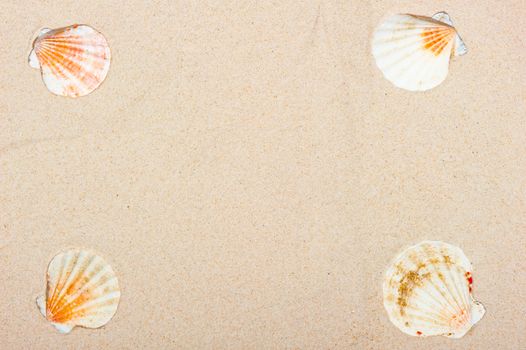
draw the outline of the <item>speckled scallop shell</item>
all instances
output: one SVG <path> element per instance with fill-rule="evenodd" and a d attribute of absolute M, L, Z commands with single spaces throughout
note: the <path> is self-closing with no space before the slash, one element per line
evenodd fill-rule
<path fill-rule="evenodd" d="M 398 87 L 404 89 L 412 91 L 423 91 L 431 89 L 442 83 L 447 76 L 449 68 L 449 62 L 452 55 L 459 56 L 466 53 L 467 49 L 454 27 L 448 14 L 441 12 L 431 17 L 426 17 L 407 14 L 400 14 L 389 17 L 374 32 L 372 44 L 372 52 L 377 65 L 382 72 L 385 78 Z"/>
<path fill-rule="evenodd" d="M 113 316 L 117 309 L 120 297 L 118 281 L 110 265 L 105 262 L 102 258 L 88 251 L 82 250 L 69 250 L 55 256 L 49 264 L 47 272 L 47 285 L 45 295 L 37 297 L 37 304 L 41 312 L 52 325 L 61 333 L 68 333 L 76 326 L 91 328 L 98 328 L 104 326 Z"/>
<path fill-rule="evenodd" d="M 459 338 L 466 334 L 484 315 L 485 310 L 481 303 L 474 300 L 472 296 L 472 265 L 461 249 L 446 243 L 435 241 L 424 241 L 405 250 L 397 257 L 387 271 L 383 285 L 384 305 L 392 323 L 404 333 L 414 336 L 427 336 L 440 335 L 455 338 Z"/>
<path fill-rule="evenodd" d="M 110 49 L 104 36 L 94 29 L 86 25 L 74 25 L 53 30 L 42 29 L 33 44 L 33 49 L 29 55 L 29 65 L 34 68 L 40 68 L 43 80 L 47 88 L 54 94 L 73 98 L 87 95 L 96 89 L 105 79 L 110 65 Z"/>

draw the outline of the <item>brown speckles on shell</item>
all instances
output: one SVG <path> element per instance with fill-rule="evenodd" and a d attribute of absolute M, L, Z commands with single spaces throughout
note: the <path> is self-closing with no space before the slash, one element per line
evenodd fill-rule
<path fill-rule="evenodd" d="M 422 286 L 424 281 L 430 278 L 431 274 L 427 273 L 420 274 L 419 271 L 427 265 L 423 264 L 419 264 L 419 267 L 415 270 L 407 271 L 400 267 L 399 273 L 403 276 L 399 283 L 398 292 L 398 297 L 396 301 L 400 308 L 400 314 L 403 315 L 405 314 L 405 308 L 408 304 L 408 298 L 412 295 L 413 291 L 416 287 Z"/>
<path fill-rule="evenodd" d="M 384 305 L 392 322 L 405 333 L 415 336 L 447 335 L 451 332 L 451 337 L 461 337 L 484 315 L 484 309 L 481 304 L 474 301 L 471 296 L 471 264 L 460 249 L 442 242 L 425 241 L 407 249 L 398 256 L 388 270 L 384 282 Z"/>

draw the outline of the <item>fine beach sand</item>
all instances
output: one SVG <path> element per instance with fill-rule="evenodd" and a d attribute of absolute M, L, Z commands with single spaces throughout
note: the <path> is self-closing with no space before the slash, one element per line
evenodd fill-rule
<path fill-rule="evenodd" d="M 212 1 L 7 1 L 2 4 L 0 63 L 0 243 L 0 349 L 482 349 L 517 350 L 526 345 L 526 82 L 525 1 Z M 382 277 L 389 262 L 403 248 L 426 239 L 441 240 L 461 247 L 474 266 L 474 296 L 488 308 L 485 317 L 461 340 L 408 337 L 391 324 L 382 306 Z M 411 93 L 396 88 L 382 77 L 370 54 L 371 31 L 385 15 L 401 12 L 429 15 L 447 10 L 468 47 L 468 55 L 453 59 L 446 82 L 427 93 Z M 118 275 L 123 295 L 116 315 L 105 327 L 95 330 L 77 328 L 69 335 L 59 334 L 38 312 L 34 299 L 44 291 L 46 266 L 55 254 L 70 247 L 91 248 L 109 261 Z M 87 23 L 105 34 L 112 49 L 112 64 L 106 81 L 92 95 L 74 100 L 55 96 L 47 91 L 38 72 L 26 64 L 33 37 L 41 27 L 61 27 L 75 23 Z"/>

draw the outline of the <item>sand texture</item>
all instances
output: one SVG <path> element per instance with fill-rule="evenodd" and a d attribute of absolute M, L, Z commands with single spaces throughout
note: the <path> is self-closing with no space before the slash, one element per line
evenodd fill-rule
<path fill-rule="evenodd" d="M 427 349 L 481 349 L 517 350 L 526 347 L 526 29 L 524 0 L 434 1 L 49 1 L 6 0 L 1 5 L 0 100 L 0 349 Z M 382 278 L 389 262 L 403 248 L 426 239 L 441 240 L 461 247 L 474 266 L 474 296 L 486 306 L 487 314 L 462 340 L 439 337 L 420 339 L 403 334 L 390 323 L 382 304 Z M 371 32 L 385 15 L 403 12 L 430 15 L 443 10 L 448 11 L 470 52 L 453 60 L 445 83 L 426 93 L 412 93 L 398 89 L 383 78 L 370 53 Z M 34 299 L 44 291 L 46 266 L 55 254 L 70 247 L 92 249 L 105 258 L 118 274 L 122 295 L 117 315 L 103 328 L 95 330 L 76 328 L 68 335 L 59 334 L 38 312 Z M 112 64 L 106 81 L 91 95 L 74 100 L 50 94 L 27 59 L 35 33 L 42 27 L 57 28 L 75 23 L 87 23 L 105 34 L 112 49 Z"/>

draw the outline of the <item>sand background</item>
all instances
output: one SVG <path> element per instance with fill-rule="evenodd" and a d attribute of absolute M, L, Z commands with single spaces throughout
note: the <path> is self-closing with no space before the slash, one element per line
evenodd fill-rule
<path fill-rule="evenodd" d="M 5 349 L 436 349 L 518 349 L 526 347 L 526 204 L 525 1 L 95 1 L 6 1 L 1 4 L 0 93 L 0 348 Z M 439 338 L 418 339 L 404 335 L 390 323 L 382 306 L 381 281 L 387 264 L 402 248 L 425 239 L 443 240 L 461 247 L 474 264 L 475 296 L 488 308 L 485 318 L 462 340 Z M 453 61 L 447 81 L 428 93 L 411 93 L 395 88 L 382 77 L 370 54 L 370 34 L 384 15 L 401 12 L 429 15 L 442 10 L 448 11 L 469 48 L 468 54 Z M 122 286 L 121 304 L 113 320 L 100 330 L 76 329 L 67 336 L 58 334 L 38 313 L 34 298 L 44 290 L 46 265 L 55 254 L 69 247 L 85 247 L 95 250 L 113 264 Z M 50 95 L 37 72 L 26 64 L 33 37 L 41 27 L 59 27 L 75 23 L 87 23 L 104 33 L 110 43 L 113 57 L 110 72 L 102 86 L 88 97 L 73 100 Z"/>

